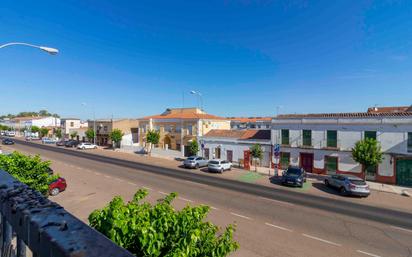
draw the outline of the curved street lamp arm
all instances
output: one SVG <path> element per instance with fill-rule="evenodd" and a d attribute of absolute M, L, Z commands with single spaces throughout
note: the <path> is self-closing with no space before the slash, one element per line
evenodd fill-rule
<path fill-rule="evenodd" d="M 40 48 L 40 46 L 30 44 L 26 43 L 18 42 L 10 42 L 12 43 L 8 43 L 1 45 L 0 44 L 0 48 L 3 48 L 8 46 L 17 45 L 22 45 L 31 47 Z"/>

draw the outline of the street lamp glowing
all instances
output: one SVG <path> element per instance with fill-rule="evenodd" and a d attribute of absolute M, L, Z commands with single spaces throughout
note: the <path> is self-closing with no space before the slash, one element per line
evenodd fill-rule
<path fill-rule="evenodd" d="M 30 47 L 37 48 L 46 52 L 52 55 L 55 55 L 59 53 L 59 51 L 58 49 L 44 46 L 33 45 L 31 44 L 19 42 L 10 42 L 12 43 L 8 43 L 1 45 L 0 44 L 0 48 L 4 48 L 9 46 L 18 45 L 28 46 Z"/>

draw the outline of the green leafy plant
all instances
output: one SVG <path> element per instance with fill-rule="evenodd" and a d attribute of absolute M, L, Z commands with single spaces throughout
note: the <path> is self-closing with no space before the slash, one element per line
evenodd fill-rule
<path fill-rule="evenodd" d="M 234 226 L 230 225 L 220 233 L 218 227 L 209 222 L 202 221 L 206 218 L 209 211 L 209 207 L 204 205 L 194 207 L 188 206 L 177 212 L 171 204 L 178 194 L 172 193 L 159 201 L 154 205 L 143 201 L 149 192 L 141 189 L 133 197 L 132 201 L 125 203 L 121 197 L 117 196 L 103 209 L 93 211 L 89 216 L 89 220 L 90 226 L 94 228 L 106 236 L 114 242 L 137 256 L 166 256 L 170 257 L 175 256 L 208 256 L 223 257 L 238 249 L 239 245 L 233 240 Z"/>
<path fill-rule="evenodd" d="M 189 154 L 192 155 L 197 155 L 197 154 L 199 151 L 199 145 L 197 141 L 198 140 L 192 140 L 189 144 Z"/>
<path fill-rule="evenodd" d="M 122 138 L 124 135 L 124 133 L 119 129 L 114 129 L 109 135 L 110 138 L 113 142 L 113 148 L 114 148 L 119 145 L 120 141 L 121 143 Z"/>
<path fill-rule="evenodd" d="M 263 157 L 263 150 L 260 144 L 255 144 L 251 146 L 250 149 L 251 156 L 255 159 L 255 171 L 257 171 L 257 164 L 256 159 L 260 160 L 261 161 Z"/>
<path fill-rule="evenodd" d="M 376 139 L 370 138 L 366 138 L 366 139 L 358 141 L 352 149 L 352 158 L 357 162 L 364 166 L 365 171 L 367 168 L 376 166 L 380 163 L 381 163 L 383 158 L 382 153 L 381 147 L 379 143 Z"/>
<path fill-rule="evenodd" d="M 38 155 L 34 156 L 27 156 L 18 152 L 14 152 L 9 155 L 0 155 L 0 169 L 4 170 L 23 183 L 27 184 L 29 187 L 38 191 L 47 196 L 48 192 L 49 184 L 58 178 L 58 175 L 49 176 L 48 170 L 50 165 L 50 161 L 42 161 Z"/>
<path fill-rule="evenodd" d="M 77 137 L 78 133 L 75 131 L 73 131 L 70 135 L 70 136 L 72 140 Z"/>
<path fill-rule="evenodd" d="M 55 131 L 55 134 L 57 138 L 62 138 L 62 130 L 59 128 L 58 127 Z"/>
<path fill-rule="evenodd" d="M 49 131 L 49 129 L 44 127 L 41 127 L 39 133 L 40 131 L 40 136 L 43 137 L 47 136 Z"/>
<path fill-rule="evenodd" d="M 37 126 L 31 126 L 31 132 L 35 133 L 40 132 L 40 128 Z"/>
<path fill-rule="evenodd" d="M 94 140 L 95 134 L 94 130 L 92 128 L 88 128 L 85 133 L 86 137 L 90 143 L 91 142 Z"/>
<path fill-rule="evenodd" d="M 7 126 L 5 125 L 1 125 L 0 123 L 0 131 L 8 131 L 10 128 Z"/>
<path fill-rule="evenodd" d="M 158 144 L 160 139 L 160 132 L 155 130 L 150 130 L 147 132 L 146 139 L 147 143 L 151 144 L 150 145 L 148 151 L 150 155 L 152 147 L 153 146 Z"/>

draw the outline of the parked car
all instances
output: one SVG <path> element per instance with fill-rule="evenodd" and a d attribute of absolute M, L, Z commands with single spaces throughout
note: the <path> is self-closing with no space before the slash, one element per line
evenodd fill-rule
<path fill-rule="evenodd" d="M 78 144 L 77 148 L 80 149 L 84 150 L 87 149 L 96 149 L 97 147 L 97 145 L 87 142 L 83 142 L 83 143 Z"/>
<path fill-rule="evenodd" d="M 15 143 L 14 140 L 13 140 L 9 138 L 5 138 L 2 140 L 2 144 L 5 145 L 13 145 Z"/>
<path fill-rule="evenodd" d="M 59 140 L 61 141 L 57 141 L 56 144 L 58 146 L 66 146 L 64 145 L 68 142 L 64 140 Z"/>
<path fill-rule="evenodd" d="M 66 180 L 64 178 L 60 177 L 59 178 L 52 182 L 49 186 L 49 194 L 53 196 L 54 196 L 65 190 L 67 186 Z"/>
<path fill-rule="evenodd" d="M 324 182 L 326 186 L 329 186 L 338 189 L 341 194 L 344 195 L 353 195 L 365 197 L 369 196 L 370 192 L 369 186 L 367 184 L 364 180 L 358 177 L 349 175 L 332 175 L 325 178 Z"/>
<path fill-rule="evenodd" d="M 204 167 L 208 166 L 208 163 L 209 161 L 202 157 L 194 156 L 190 156 L 192 157 L 188 157 L 183 163 L 185 168 L 196 168 L 196 169 L 200 167 Z"/>
<path fill-rule="evenodd" d="M 222 173 L 226 170 L 231 170 L 232 165 L 233 164 L 228 161 L 224 160 L 215 159 L 208 162 L 208 169 L 209 171 Z"/>
<path fill-rule="evenodd" d="M 15 135 L 15 131 L 6 131 L 5 134 L 5 136 L 14 137 L 15 137 L 16 133 Z"/>
<path fill-rule="evenodd" d="M 282 185 L 289 185 L 303 187 L 303 185 L 306 181 L 306 173 L 304 169 L 296 166 L 290 166 L 283 172 L 281 180 Z"/>
<path fill-rule="evenodd" d="M 74 148 L 72 147 L 77 147 L 80 142 L 75 140 L 70 140 L 65 143 L 65 147 L 70 147 Z"/>
<path fill-rule="evenodd" d="M 42 139 L 42 143 L 45 144 L 52 144 L 56 143 L 56 140 L 51 138 L 45 137 L 43 138 Z"/>

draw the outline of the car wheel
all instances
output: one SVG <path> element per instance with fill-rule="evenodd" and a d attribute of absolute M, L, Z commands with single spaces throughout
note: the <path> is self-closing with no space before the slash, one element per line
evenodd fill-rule
<path fill-rule="evenodd" d="M 196 164 L 195 167 L 195 169 L 198 169 L 199 168 L 199 164 Z"/>
<path fill-rule="evenodd" d="M 224 171 L 224 170 L 223 167 L 220 171 L 221 175 Z"/>
<path fill-rule="evenodd" d="M 97 146 L 94 146 L 94 149 L 97 149 Z"/>
<path fill-rule="evenodd" d="M 82 150 L 85 150 L 87 148 L 83 147 L 82 146 Z"/>
<path fill-rule="evenodd" d="M 339 190 L 342 195 L 347 195 L 347 189 L 346 191 L 345 187 L 341 187 L 340 190 Z"/>
<path fill-rule="evenodd" d="M 328 188 L 330 186 L 329 182 L 326 178 L 325 180 L 324 183 Z"/>
<path fill-rule="evenodd" d="M 60 192 L 59 188 L 53 188 L 50 192 L 51 195 L 54 196 L 58 195 Z"/>

